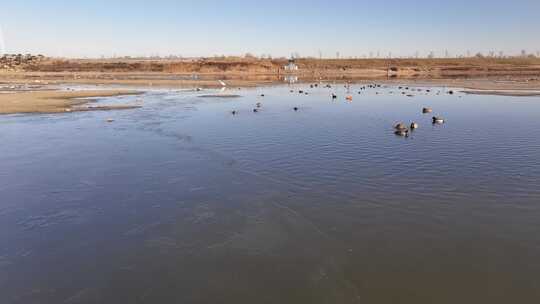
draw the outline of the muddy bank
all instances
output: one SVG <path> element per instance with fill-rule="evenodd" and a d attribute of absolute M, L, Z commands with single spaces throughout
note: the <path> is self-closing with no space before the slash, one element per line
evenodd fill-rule
<path fill-rule="evenodd" d="M 126 109 L 140 107 L 135 105 L 94 106 L 86 106 L 84 105 L 94 100 L 90 99 L 81 99 L 84 98 L 110 97 L 114 96 L 131 95 L 141 94 L 139 92 L 123 90 L 101 90 L 97 91 L 46 91 L 24 92 L 0 94 L 0 114 L 29 113 L 54 113 L 78 111 L 103 110 Z"/>

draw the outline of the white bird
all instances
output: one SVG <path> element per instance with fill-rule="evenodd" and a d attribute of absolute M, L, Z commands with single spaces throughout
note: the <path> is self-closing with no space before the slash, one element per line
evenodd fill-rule
<path fill-rule="evenodd" d="M 226 90 L 227 86 L 225 82 L 221 80 L 218 80 L 218 81 L 222 86 L 223 87 L 219 90 L 222 92 L 224 92 Z"/>

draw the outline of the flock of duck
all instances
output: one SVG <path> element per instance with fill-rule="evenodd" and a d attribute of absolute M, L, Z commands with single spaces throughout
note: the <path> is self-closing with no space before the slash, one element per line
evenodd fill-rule
<path fill-rule="evenodd" d="M 413 121 L 408 125 L 402 122 L 398 123 L 394 125 L 394 134 L 401 137 L 409 137 L 410 134 L 419 128 L 419 124 Z M 400 86 L 397 88 L 401 91 L 401 94 L 410 97 L 414 97 L 414 94 L 409 94 L 405 91 L 422 92 L 423 90 L 419 88 L 412 88 Z M 362 94 L 362 91 L 375 88 L 380 88 L 383 86 L 379 84 L 371 84 L 360 87 L 358 94 Z M 433 125 L 444 124 L 446 119 L 440 116 L 433 116 L 432 121 Z M 257 114 L 262 107 L 262 103 L 258 101 L 252 111 Z M 429 114 L 433 113 L 433 109 L 425 106 L 422 110 L 422 114 Z M 305 95 L 309 95 L 309 92 L 302 90 L 298 90 L 298 94 Z M 338 95 L 332 92 L 331 96 L 332 100 L 338 99 Z M 348 102 L 353 100 L 352 94 L 345 97 Z M 319 84 L 309 84 L 311 89 L 319 87 Z M 326 88 L 331 89 L 333 85 L 327 84 L 323 86 Z M 454 95 L 454 91 L 451 90 L 445 93 L 450 95 Z M 230 114 L 236 115 L 240 112 L 233 110 Z M 294 111 L 299 111 L 299 108 L 295 106 L 291 109 Z M 350 85 L 348 82 L 345 86 L 350 91 Z M 426 94 L 432 92 L 430 89 L 425 89 Z M 435 95 L 440 95 L 442 91 L 438 91 Z M 295 90 L 290 90 L 291 93 L 295 93 Z M 265 95 L 261 93 L 260 97 L 264 97 Z M 393 90 L 388 93 L 393 94 Z M 380 92 L 376 92 L 377 96 Z"/>
<path fill-rule="evenodd" d="M 419 128 L 419 124 L 415 122 L 411 122 L 410 127 L 403 123 L 397 123 L 394 127 L 395 131 L 394 134 L 404 137 L 408 137 L 410 132 L 412 132 L 417 129 Z M 445 123 L 445 119 L 443 117 L 437 116 L 433 116 L 432 119 L 432 123 L 435 124 L 443 124 Z M 425 107 L 421 110 L 423 114 L 430 114 L 434 111 L 429 107 Z"/>

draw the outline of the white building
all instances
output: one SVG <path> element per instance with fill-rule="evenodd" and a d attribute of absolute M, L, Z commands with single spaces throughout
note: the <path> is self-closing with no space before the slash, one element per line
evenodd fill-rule
<path fill-rule="evenodd" d="M 295 59 L 290 59 L 288 65 L 287 65 L 283 68 L 287 71 L 297 71 L 299 69 L 294 60 Z"/>

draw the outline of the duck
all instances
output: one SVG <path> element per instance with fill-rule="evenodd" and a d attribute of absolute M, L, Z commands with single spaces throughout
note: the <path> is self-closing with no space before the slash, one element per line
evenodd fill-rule
<path fill-rule="evenodd" d="M 396 123 L 398 124 L 394 125 L 394 129 L 397 130 L 407 130 L 407 126 L 403 123 Z"/>
<path fill-rule="evenodd" d="M 410 126 L 410 130 L 412 131 L 419 128 L 419 127 L 418 123 L 414 122 L 412 122 Z"/>
<path fill-rule="evenodd" d="M 445 122 L 444 118 L 440 117 L 433 117 L 432 120 L 433 120 L 433 124 L 443 124 Z"/>
<path fill-rule="evenodd" d="M 425 107 L 422 109 L 422 113 L 425 114 L 432 113 L 432 109 L 427 107 Z"/>
<path fill-rule="evenodd" d="M 300 109 L 298 107 L 294 107 L 293 109 L 294 111 L 298 111 Z"/>
<path fill-rule="evenodd" d="M 394 133 L 395 135 L 403 137 L 408 137 L 409 135 L 409 131 L 408 129 L 404 129 L 402 130 L 396 130 Z"/>
<path fill-rule="evenodd" d="M 233 115 L 237 115 L 235 114 L 239 113 L 235 110 L 231 111 L 232 116 Z"/>
<path fill-rule="evenodd" d="M 256 113 L 259 111 L 259 110 L 255 108 L 254 110 L 253 108 L 253 112 Z"/>
<path fill-rule="evenodd" d="M 332 94 L 332 99 L 337 99 L 337 95 L 336 94 Z"/>

